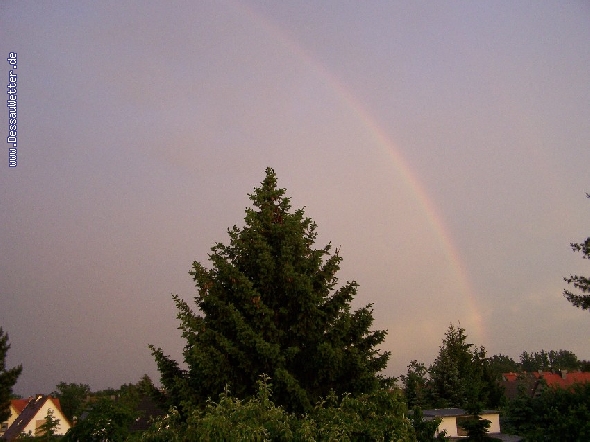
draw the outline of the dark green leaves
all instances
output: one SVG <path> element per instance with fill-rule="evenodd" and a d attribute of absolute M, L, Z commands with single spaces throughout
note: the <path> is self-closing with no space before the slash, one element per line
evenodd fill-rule
<path fill-rule="evenodd" d="M 350 304 L 358 288 L 354 281 L 338 286 L 337 274 L 342 257 L 329 245 L 314 249 L 317 225 L 300 209 L 293 211 L 284 189 L 278 188 L 275 172 L 268 168 L 262 185 L 249 195 L 253 208 L 247 208 L 243 227 L 228 228 L 229 243 L 216 243 L 209 254 L 209 268 L 195 261 L 191 273 L 198 290 L 195 302 L 199 312 L 194 312 L 185 301 L 175 297 L 183 337 L 186 341 L 184 360 L 188 370 L 183 371 L 160 351 L 152 348 L 162 375 L 162 382 L 177 405 L 184 401 L 204 405 L 209 397 L 217 397 L 227 385 L 239 399 L 255 395 L 257 378 L 263 374 L 271 375 L 275 386 L 275 401 L 290 410 L 308 411 L 312 404 L 333 390 L 338 394 L 350 393 L 354 395 L 374 391 L 383 383 L 379 373 L 386 365 L 390 353 L 380 353 L 375 348 L 385 339 L 385 331 L 369 331 L 373 321 L 371 305 L 351 313 Z"/>
<path fill-rule="evenodd" d="M 565 277 L 564 280 L 575 288 L 584 294 L 575 293 L 564 288 L 564 297 L 575 306 L 586 310 L 590 310 L 590 278 L 578 275 L 572 275 L 569 277 Z M 582 253 L 584 259 L 590 259 L 590 236 L 586 240 L 580 243 L 571 243 L 571 247 L 573 251 Z M 590 198 L 590 194 L 586 194 L 588 198 Z"/>

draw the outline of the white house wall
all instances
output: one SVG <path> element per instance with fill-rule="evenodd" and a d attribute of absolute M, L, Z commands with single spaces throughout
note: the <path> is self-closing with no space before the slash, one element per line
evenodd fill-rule
<path fill-rule="evenodd" d="M 449 437 L 458 437 L 457 431 L 456 416 L 449 416 L 447 417 L 443 417 L 441 422 L 438 427 L 437 434 L 442 432 L 446 430 L 446 435 Z"/>
<path fill-rule="evenodd" d="M 459 437 L 457 425 L 457 416 L 447 416 L 442 418 L 442 420 L 437 429 L 437 434 L 446 431 L 446 435 L 449 437 Z M 486 419 L 491 422 L 490 426 L 488 430 L 489 433 L 500 433 L 499 413 L 492 413 L 488 414 L 484 413 L 479 415 L 482 419 Z"/>
<path fill-rule="evenodd" d="M 55 435 L 63 435 L 69 430 L 70 426 L 67 420 L 60 411 L 50 399 L 48 399 L 39 410 L 35 416 L 30 421 L 24 430 L 25 435 L 30 433 L 34 436 L 37 428 L 37 421 L 45 420 L 49 409 L 53 410 L 53 417 L 60 420 L 59 424 L 56 428 Z"/>
<path fill-rule="evenodd" d="M 500 429 L 499 414 L 497 413 L 492 413 L 488 414 L 482 413 L 484 414 L 480 414 L 481 417 L 490 421 L 491 422 L 490 426 L 488 430 L 489 433 L 500 433 Z"/>

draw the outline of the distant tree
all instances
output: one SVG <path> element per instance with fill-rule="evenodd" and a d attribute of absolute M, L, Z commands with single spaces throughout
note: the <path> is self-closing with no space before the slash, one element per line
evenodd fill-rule
<path fill-rule="evenodd" d="M 566 350 L 560 350 L 556 351 L 552 350 L 549 353 L 549 359 L 552 370 L 566 370 L 575 371 L 580 368 L 581 363 L 577 356 L 573 352 Z"/>
<path fill-rule="evenodd" d="M 537 371 L 567 370 L 574 371 L 580 369 L 581 363 L 577 357 L 573 352 L 566 350 L 551 350 L 548 352 L 544 350 L 537 352 L 529 353 L 525 351 L 520 356 L 520 367 L 522 371 L 530 372 Z"/>
<path fill-rule="evenodd" d="M 529 353 L 525 351 L 520 355 L 520 362 L 521 370 L 527 372 L 540 371 L 546 371 L 550 370 L 550 366 L 548 354 L 546 351 L 542 350 L 539 352 L 535 352 Z"/>
<path fill-rule="evenodd" d="M 477 347 L 467 342 L 467 336 L 464 329 L 451 324 L 446 332 L 436 360 L 426 370 L 423 364 L 413 360 L 408 367 L 408 374 L 402 377 L 405 393 L 410 407 L 434 408 L 459 407 L 476 414 L 484 408 L 497 408 L 502 402 L 504 397 L 502 389 L 497 382 L 497 378 L 490 362 L 486 357 L 485 347 Z"/>
<path fill-rule="evenodd" d="M 385 339 L 386 331 L 369 331 L 373 321 L 371 304 L 352 312 L 350 304 L 357 291 L 357 282 L 348 282 L 337 288 L 337 274 L 341 260 L 337 249 L 331 254 L 331 244 L 317 250 L 313 247 L 317 236 L 315 223 L 304 215 L 303 209 L 291 211 L 290 199 L 285 196 L 285 189 L 278 188 L 275 172 L 268 167 L 263 184 L 249 196 L 254 208 L 246 208 L 245 227 L 228 229 L 229 244 L 216 243 L 209 256 L 210 270 L 197 262 L 193 263 L 192 275 L 199 290 L 195 300 L 200 314 L 196 314 L 186 302 L 174 296 L 183 337 L 186 341 L 184 352 L 185 369 L 165 355 L 162 350 L 151 347 L 161 375 L 161 382 L 176 405 L 185 402 L 204 405 L 208 397 L 217 397 L 227 385 L 237 398 L 248 398 L 256 394 L 256 382 L 260 375 L 267 374 L 273 379 L 275 401 L 289 410 L 310 410 L 315 402 L 333 390 L 337 394 L 350 393 L 354 395 L 375 391 L 387 380 L 378 373 L 388 364 L 389 352 L 379 352 L 376 348 Z"/>
<path fill-rule="evenodd" d="M 516 400 L 510 402 L 505 410 L 505 419 L 503 432 L 521 435 L 527 442 L 548 441 L 585 441 L 590 440 L 590 383 L 580 383 L 574 385 L 571 389 L 553 388 L 545 388 L 539 396 L 534 397 L 524 394 L 520 395 Z"/>
<path fill-rule="evenodd" d="M 16 383 L 22 371 L 22 366 L 19 365 L 10 369 L 6 368 L 6 356 L 7 352 L 11 347 L 8 342 L 9 338 L 8 334 L 3 331 L 2 327 L 0 327 L 0 422 L 6 421 L 10 416 L 10 403 L 12 396 L 12 389 Z"/>
<path fill-rule="evenodd" d="M 152 399 L 156 405 L 164 408 L 165 410 L 166 399 L 165 395 L 156 387 L 150 377 L 145 373 L 140 380 L 136 385 L 137 390 L 140 396 L 146 396 Z"/>
<path fill-rule="evenodd" d="M 401 379 L 408 407 L 412 409 L 416 407 L 419 409 L 424 409 L 429 407 L 429 387 L 428 370 L 424 364 L 413 359 L 408 366 L 407 374 L 401 376 Z"/>
<path fill-rule="evenodd" d="M 590 278 L 577 275 L 569 275 L 571 276 L 563 278 L 566 282 L 582 292 L 577 294 L 572 292 L 568 289 L 564 289 L 564 295 L 568 301 L 575 306 L 586 310 L 590 309 Z M 583 242 L 570 244 L 573 251 L 582 253 L 583 259 L 590 259 L 590 236 L 583 241 Z M 590 193 L 585 195 L 590 199 Z"/>
<path fill-rule="evenodd" d="M 75 418 L 79 418 L 81 414 L 84 410 L 89 396 L 91 392 L 90 386 L 86 384 L 69 383 L 61 382 L 56 386 L 56 390 L 51 394 L 59 399 L 62 410 L 66 418 L 71 422 L 73 422 Z"/>
<path fill-rule="evenodd" d="M 54 417 L 53 415 L 54 413 L 52 409 L 48 409 L 46 417 L 44 423 L 37 428 L 36 433 L 36 440 L 52 441 L 56 439 L 56 432 L 60 424 L 60 419 Z"/>
<path fill-rule="evenodd" d="M 520 367 L 519 363 L 518 363 L 508 356 L 500 354 L 491 356 L 489 360 L 490 367 L 496 378 L 500 381 L 502 373 L 518 372 L 520 371 Z"/>
<path fill-rule="evenodd" d="M 152 396 L 159 390 L 154 386 L 153 382 L 150 377 L 146 374 L 144 374 L 140 380 L 136 385 L 137 388 L 141 395 L 142 394 L 148 396 Z"/>
<path fill-rule="evenodd" d="M 432 397 L 432 404 L 437 407 L 460 407 L 475 413 L 479 412 L 485 407 L 497 407 L 500 403 L 503 394 L 494 377 L 483 346 L 478 348 L 467 342 L 466 330 L 461 327 L 456 327 L 451 324 L 446 333 L 439 354 L 429 370 L 430 378 L 430 390 Z"/>
<path fill-rule="evenodd" d="M 137 416 L 137 413 L 127 405 L 122 402 L 103 397 L 92 403 L 90 407 L 78 421 L 74 427 L 70 428 L 62 440 L 65 442 L 118 442 L 127 440 L 130 434 L 130 426 Z"/>

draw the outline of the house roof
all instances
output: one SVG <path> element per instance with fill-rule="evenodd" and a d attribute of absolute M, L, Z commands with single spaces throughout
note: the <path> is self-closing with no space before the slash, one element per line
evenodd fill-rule
<path fill-rule="evenodd" d="M 24 430 L 29 423 L 36 415 L 46 402 L 49 400 L 53 403 L 55 408 L 61 412 L 61 407 L 58 399 L 52 397 L 47 395 L 42 395 L 40 394 L 26 400 L 19 400 L 22 401 L 26 401 L 26 404 L 16 419 L 4 434 L 5 440 L 10 441 L 19 436 Z M 17 405 L 23 405 L 20 401 Z"/>
<path fill-rule="evenodd" d="M 151 420 L 157 417 L 165 414 L 161 407 L 149 396 L 142 396 L 136 408 L 140 415 L 136 419 L 131 425 L 130 428 L 131 431 L 143 431 L 148 429 L 151 425 Z"/>
<path fill-rule="evenodd" d="M 571 387 L 575 384 L 580 383 L 590 382 L 590 372 L 573 372 L 569 373 L 564 370 L 558 373 L 538 371 L 539 372 L 510 373 L 503 373 L 503 379 L 502 384 L 505 388 L 505 394 L 510 399 L 515 399 L 518 395 L 520 386 L 524 387 L 524 391 L 531 396 L 537 392 L 542 380 L 550 387 L 565 388 Z"/>
<path fill-rule="evenodd" d="M 544 372 L 536 372 L 532 374 L 538 379 L 544 379 L 549 386 L 555 387 L 559 387 L 563 388 L 571 386 L 577 383 L 583 383 L 590 382 L 590 372 L 573 372 L 569 373 L 565 372 L 560 373 Z"/>
<path fill-rule="evenodd" d="M 11 406 L 16 410 L 17 414 L 20 414 L 24 409 L 27 405 L 29 401 L 29 399 L 15 399 L 11 400 Z"/>

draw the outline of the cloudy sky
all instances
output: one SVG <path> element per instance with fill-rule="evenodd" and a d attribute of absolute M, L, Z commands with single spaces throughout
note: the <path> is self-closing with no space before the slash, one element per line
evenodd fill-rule
<path fill-rule="evenodd" d="M 263 180 L 265 167 L 273 166 L 294 207 L 303 207 L 319 226 L 319 248 L 329 241 L 342 249 L 341 281 L 355 280 L 361 285 L 354 306 L 374 303 L 375 327 L 390 330 L 383 348 L 392 352 L 387 374 L 400 375 L 412 359 L 432 363 L 448 324 L 461 322 L 471 342 L 517 359 L 523 351 L 567 349 L 590 360 L 590 314 L 572 307 L 562 296 L 565 275 L 590 272 L 588 264 L 568 246 L 590 235 L 590 180 L 590 7 L 586 1 L 398 2 L 232 0 L 155 2 L 104 1 L 0 2 L 0 61 L 17 51 L 18 101 L 18 166 L 8 167 L 8 143 L 0 160 L 0 325 L 10 336 L 9 366 L 21 363 L 25 369 L 14 390 L 23 395 L 52 391 L 60 381 L 88 383 L 94 390 L 138 381 L 144 373 L 159 378 L 147 344 L 154 344 L 179 359 L 183 347 L 171 294 L 190 300 L 196 293 L 188 272 L 194 259 L 204 263 L 214 242 L 227 240 L 226 228 L 242 223 L 249 192 Z M 0 113 L 2 140 L 8 136 L 8 108 Z M 11 65 L 2 60 L 0 74 L 7 85 Z"/>

